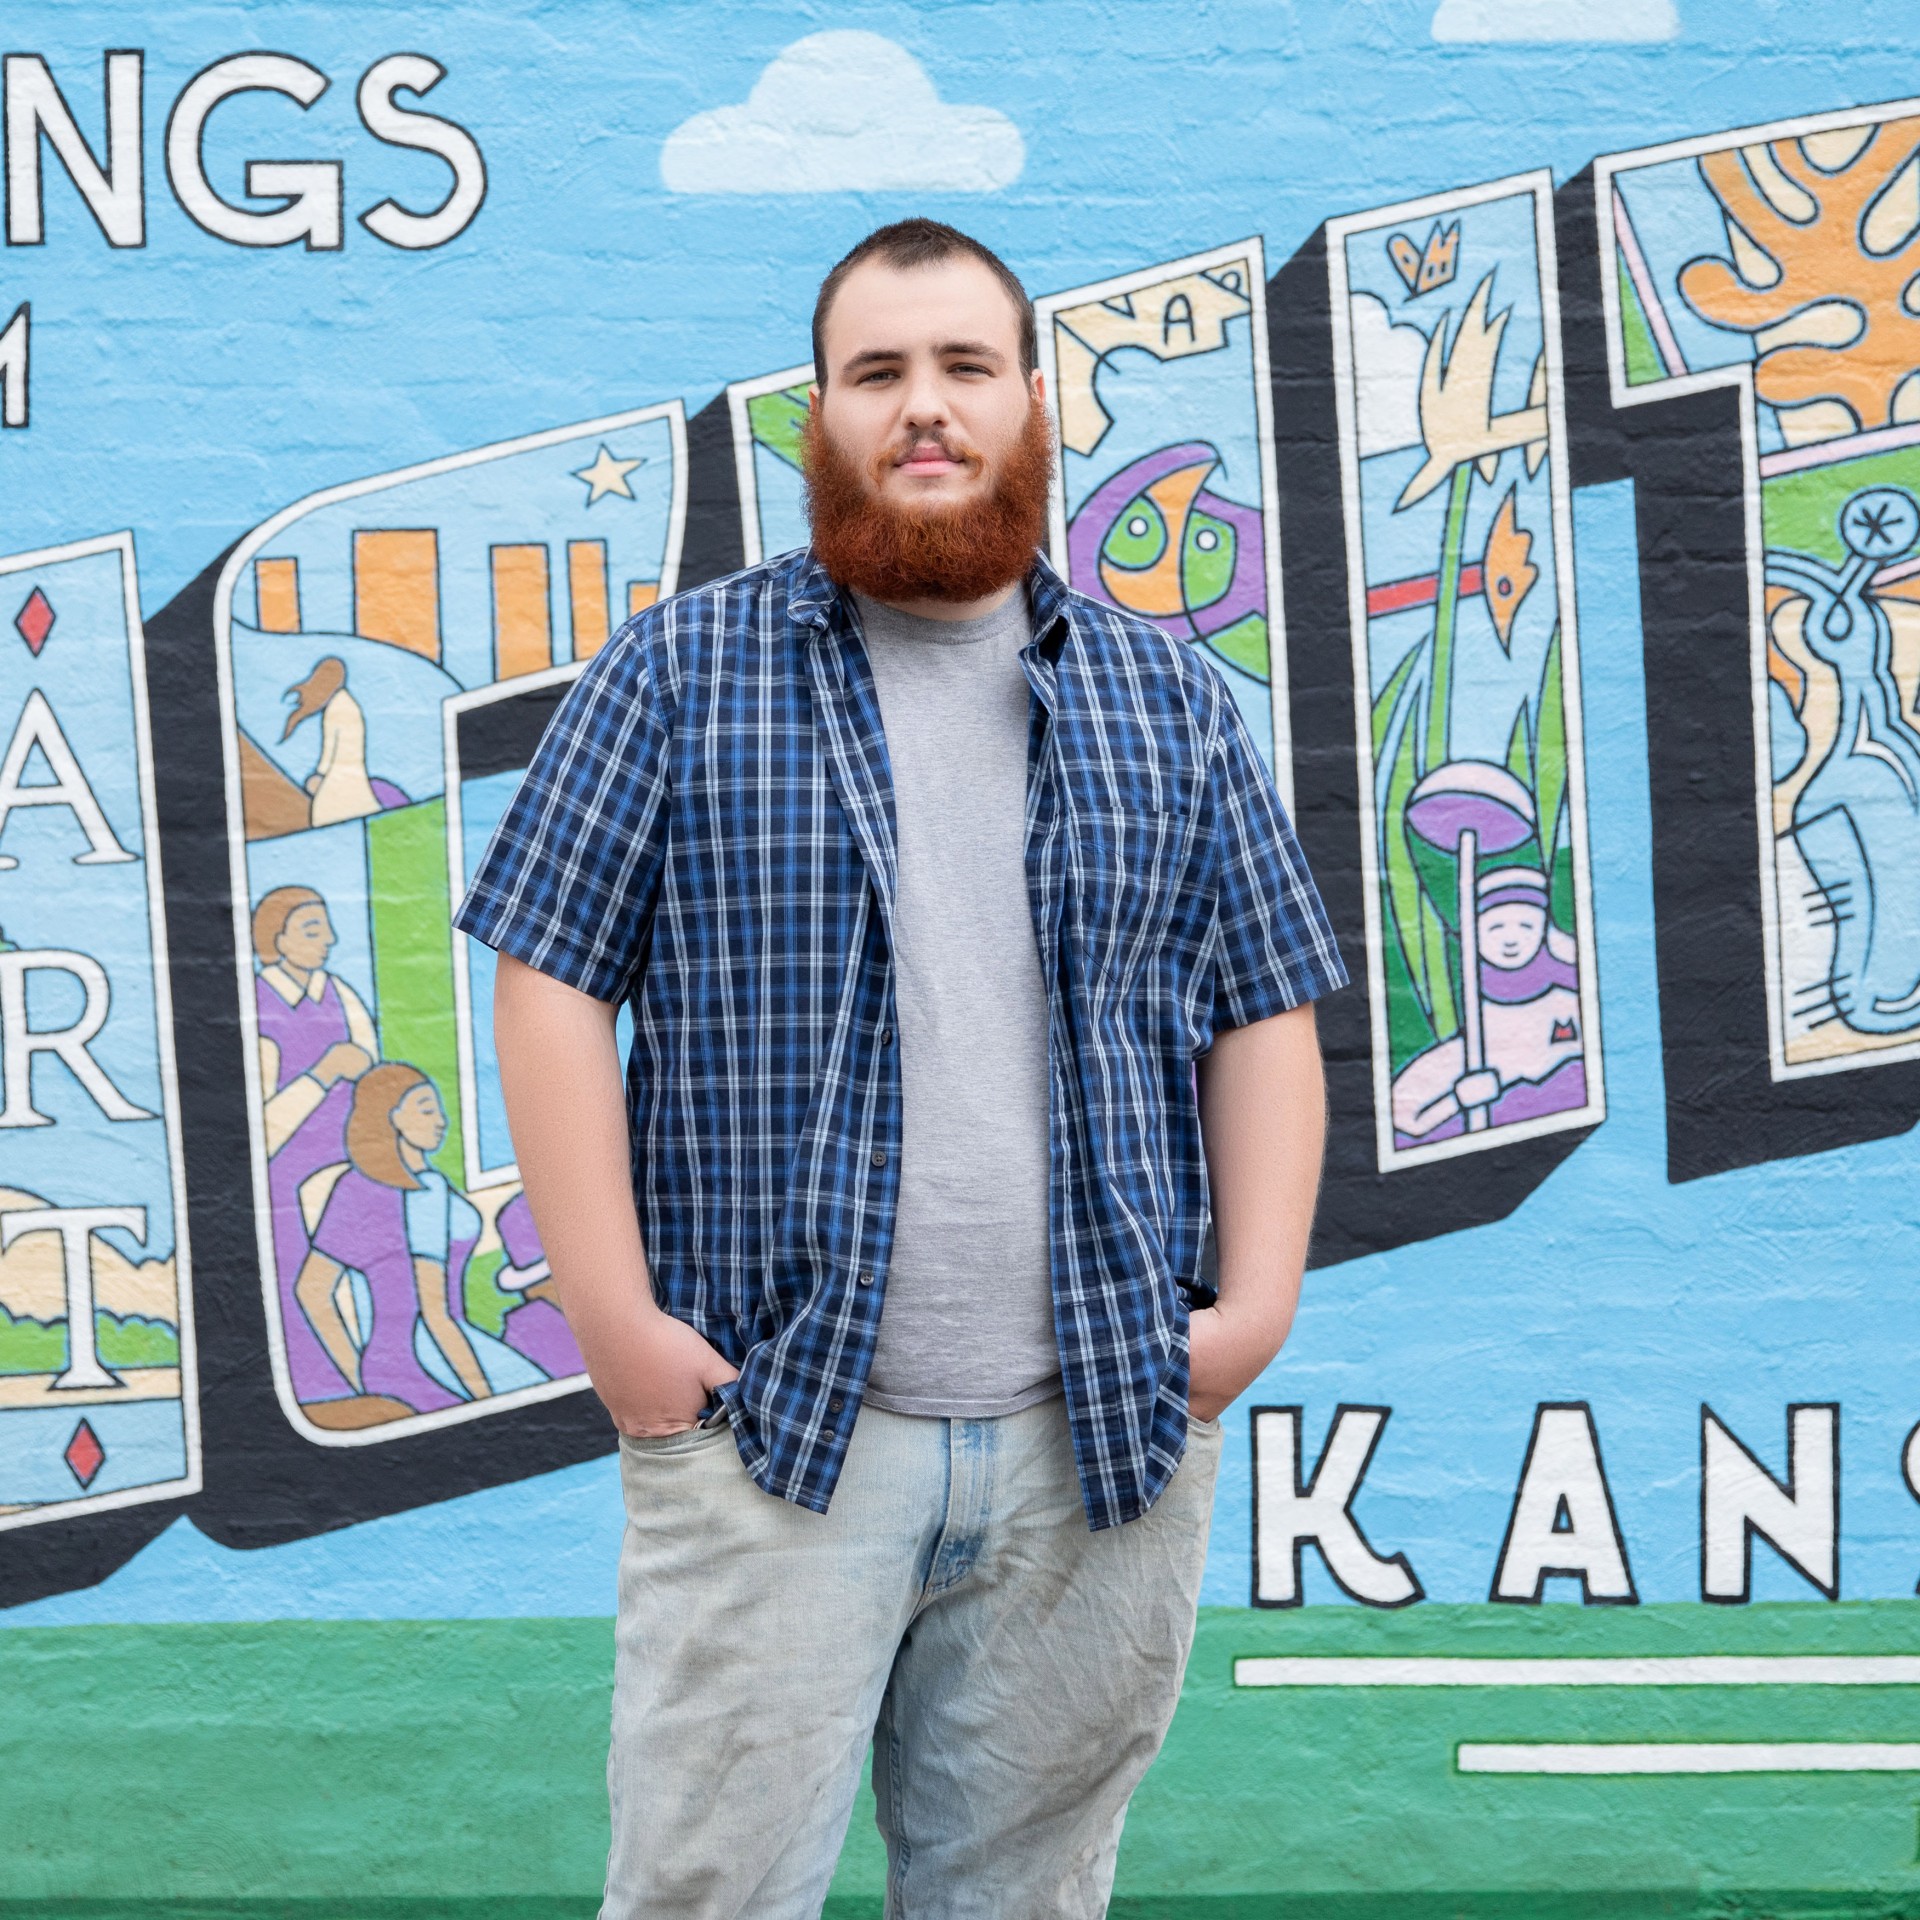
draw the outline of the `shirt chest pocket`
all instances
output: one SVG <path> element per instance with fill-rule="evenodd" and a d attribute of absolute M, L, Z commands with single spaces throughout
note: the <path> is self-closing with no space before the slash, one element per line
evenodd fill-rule
<path fill-rule="evenodd" d="M 1069 915 L 1079 937 L 1102 965 L 1118 965 L 1131 974 L 1139 964 L 1161 958 L 1160 948 L 1177 939 L 1201 900 L 1200 869 L 1204 855 L 1197 812 L 1179 794 L 1121 785 L 1105 785 L 1069 798 Z"/>

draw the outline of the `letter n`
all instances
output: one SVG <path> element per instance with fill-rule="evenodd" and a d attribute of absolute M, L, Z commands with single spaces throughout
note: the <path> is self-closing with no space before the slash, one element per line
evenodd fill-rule
<path fill-rule="evenodd" d="M 1777 1481 L 1704 1403 L 1701 1409 L 1701 1591 L 1703 1600 L 1725 1604 L 1745 1604 L 1750 1597 L 1753 1536 L 1761 1536 L 1828 1599 L 1838 1599 L 1839 1411 L 1838 1403 L 1797 1403 L 1788 1407 L 1788 1461 L 1786 1482 Z"/>
<path fill-rule="evenodd" d="M 1335 1583 L 1351 1598 L 1382 1608 L 1399 1608 L 1423 1597 L 1423 1590 L 1404 1553 L 1383 1559 L 1371 1547 L 1350 1510 L 1392 1409 L 1342 1404 L 1336 1409 L 1325 1445 L 1310 1480 L 1302 1480 L 1302 1407 L 1256 1407 L 1252 1412 L 1254 1475 L 1254 1605 L 1286 1608 L 1302 1604 L 1301 1550 L 1313 1542 Z"/>

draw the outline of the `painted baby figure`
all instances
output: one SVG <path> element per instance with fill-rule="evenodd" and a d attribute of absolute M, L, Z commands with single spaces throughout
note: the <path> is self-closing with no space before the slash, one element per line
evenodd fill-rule
<path fill-rule="evenodd" d="M 1406 1146 L 1454 1138 L 1466 1130 L 1468 1110 L 1485 1109 L 1489 1126 L 1498 1127 L 1582 1107 L 1587 1097 L 1578 973 L 1573 938 L 1552 922 L 1546 877 L 1531 867 L 1506 867 L 1483 873 L 1477 881 L 1475 942 L 1485 1065 L 1469 1072 L 1464 1038 L 1456 1034 L 1421 1053 L 1395 1078 L 1392 1107 L 1397 1145 Z"/>

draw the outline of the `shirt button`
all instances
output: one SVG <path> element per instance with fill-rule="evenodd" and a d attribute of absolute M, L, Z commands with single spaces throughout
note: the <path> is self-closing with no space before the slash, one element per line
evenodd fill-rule
<path fill-rule="evenodd" d="M 879 1037 L 880 1045 L 884 1047 L 892 1046 L 893 1038 L 893 1030 L 890 1026 L 882 1029 Z"/>
<path fill-rule="evenodd" d="M 824 1430 L 823 1437 L 826 1441 L 831 1442 L 837 1441 L 837 1430 L 832 1429 Z"/>
<path fill-rule="evenodd" d="M 872 1165 L 877 1168 L 882 1167 L 887 1163 L 887 1154 L 885 1150 L 877 1148 L 873 1151 L 871 1158 Z"/>
<path fill-rule="evenodd" d="M 858 1278 L 858 1284 L 862 1287 L 867 1287 L 873 1285 L 874 1275 L 870 1272 L 862 1272 Z"/>
<path fill-rule="evenodd" d="M 837 1413 L 843 1410 L 843 1401 L 838 1398 L 830 1402 L 829 1411 L 833 1413 Z"/>

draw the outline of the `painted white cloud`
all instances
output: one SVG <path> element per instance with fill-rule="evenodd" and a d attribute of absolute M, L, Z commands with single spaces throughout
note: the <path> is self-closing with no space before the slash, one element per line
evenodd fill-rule
<path fill-rule="evenodd" d="M 1385 304 L 1373 294 L 1359 293 L 1351 296 L 1358 449 L 1361 458 L 1422 443 L 1417 400 L 1428 338 L 1418 327 L 1394 323 Z"/>
<path fill-rule="evenodd" d="M 746 102 L 697 113 L 669 134 L 660 157 L 661 178 L 670 192 L 807 194 L 851 191 L 994 192 L 1012 183 L 1022 171 L 1026 152 L 1020 131 L 1008 117 L 994 108 L 945 103 L 913 54 L 886 37 L 863 30 L 833 30 L 806 36 L 783 49 L 759 75 Z"/>
<path fill-rule="evenodd" d="M 1675 39 L 1680 28 L 1674 0 L 1441 0 L 1430 29 L 1435 41 L 1480 43 L 1525 42 L 1657 42 Z"/>

